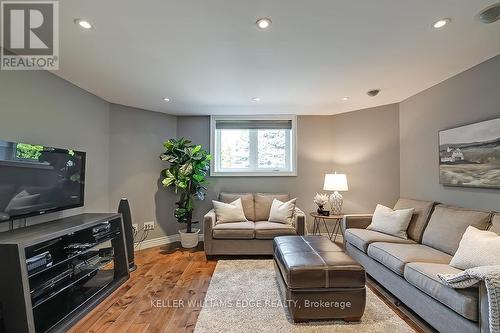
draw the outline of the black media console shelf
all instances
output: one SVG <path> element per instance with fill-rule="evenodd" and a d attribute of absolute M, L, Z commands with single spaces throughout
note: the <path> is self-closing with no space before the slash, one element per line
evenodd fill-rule
<path fill-rule="evenodd" d="M 11 333 L 21 333 L 64 332 L 128 279 L 129 273 L 123 222 L 120 214 L 81 214 L 74 216 L 11 231 L 0 234 L 0 332 Z"/>

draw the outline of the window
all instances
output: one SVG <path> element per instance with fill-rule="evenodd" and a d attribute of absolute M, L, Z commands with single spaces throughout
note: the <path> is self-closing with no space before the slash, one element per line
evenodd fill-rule
<path fill-rule="evenodd" d="M 252 117 L 246 116 L 211 116 L 211 150 L 213 154 L 211 169 L 211 176 L 296 176 L 296 141 L 295 137 L 296 121 L 295 116 L 256 116 Z"/>

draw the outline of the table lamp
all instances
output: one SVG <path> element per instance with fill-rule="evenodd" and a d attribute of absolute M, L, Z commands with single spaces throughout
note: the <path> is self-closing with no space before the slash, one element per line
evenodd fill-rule
<path fill-rule="evenodd" d="M 347 178 L 345 174 L 339 174 L 336 173 L 332 174 L 326 174 L 324 180 L 324 190 L 329 191 L 335 191 L 330 197 L 331 210 L 333 215 L 340 215 L 342 212 L 343 198 L 339 191 L 348 191 Z"/>

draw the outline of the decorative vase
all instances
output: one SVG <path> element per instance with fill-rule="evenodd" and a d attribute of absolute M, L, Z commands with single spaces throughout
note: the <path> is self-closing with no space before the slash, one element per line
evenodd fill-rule
<path fill-rule="evenodd" d="M 187 229 L 183 229 L 179 231 L 181 242 L 182 247 L 187 248 L 193 248 L 197 246 L 198 245 L 200 229 L 194 228 L 193 228 L 191 233 L 187 233 Z"/>
<path fill-rule="evenodd" d="M 323 211 L 323 205 L 318 205 L 317 213 L 320 215 L 322 215 Z"/>

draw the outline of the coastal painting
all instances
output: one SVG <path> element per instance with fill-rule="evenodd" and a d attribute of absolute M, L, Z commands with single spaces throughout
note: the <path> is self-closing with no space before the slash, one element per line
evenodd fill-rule
<path fill-rule="evenodd" d="M 447 186 L 478 187 L 485 188 L 500 188 L 500 118 L 490 120 L 451 129 L 444 130 L 439 132 L 440 184 Z"/>

